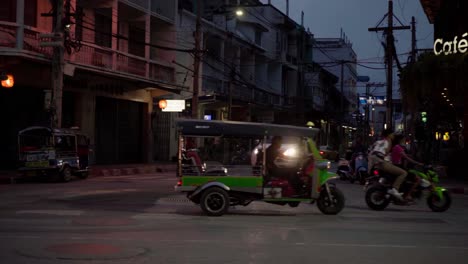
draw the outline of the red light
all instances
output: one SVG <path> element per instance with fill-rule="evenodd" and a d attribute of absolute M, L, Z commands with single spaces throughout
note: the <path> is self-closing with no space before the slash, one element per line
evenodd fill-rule
<path fill-rule="evenodd" d="M 320 151 L 320 155 L 323 155 L 325 153 L 322 151 Z"/>
<path fill-rule="evenodd" d="M 182 185 L 182 181 L 180 179 L 177 183 L 177 186 L 181 186 Z"/>
<path fill-rule="evenodd" d="M 313 172 L 314 168 L 314 163 L 312 163 L 308 166 L 307 167 L 305 171 L 306 175 L 309 175 Z"/>
<path fill-rule="evenodd" d="M 378 170 L 374 170 L 373 174 L 374 172 L 374 175 L 379 175 L 379 174 Z"/>

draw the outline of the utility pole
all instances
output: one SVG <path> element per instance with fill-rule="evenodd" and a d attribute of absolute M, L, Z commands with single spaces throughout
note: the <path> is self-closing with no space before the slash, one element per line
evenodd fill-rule
<path fill-rule="evenodd" d="M 340 99 L 340 110 L 343 115 L 344 113 L 344 79 L 343 81 L 344 75 L 344 65 L 345 61 L 343 60 L 340 61 L 341 66 L 340 81 L 341 101 Z M 342 122 L 340 123 L 343 123 L 344 119 L 344 117 L 342 114 L 341 118 Z"/>
<path fill-rule="evenodd" d="M 393 102 L 392 98 L 393 84 L 393 62 L 394 58 L 393 55 L 394 43 L 393 30 L 401 30 L 410 29 L 410 26 L 394 26 L 393 23 L 394 14 L 393 13 L 393 0 L 388 0 L 388 13 L 384 17 L 379 23 L 380 24 L 387 16 L 388 22 L 387 20 L 388 26 L 386 27 L 377 27 L 367 29 L 370 31 L 384 31 L 384 34 L 386 34 L 386 48 L 385 46 L 387 69 L 387 82 L 386 119 L 387 129 L 393 129 Z M 402 24 L 398 19 L 397 20 Z"/>
<path fill-rule="evenodd" d="M 52 83 L 53 93 L 52 97 L 53 113 L 53 120 L 52 125 L 57 128 L 61 128 L 62 124 L 62 106 L 63 84 L 64 53 L 64 33 L 63 29 L 62 20 L 64 12 L 64 0 L 57 0 L 56 3 L 57 3 L 55 13 L 55 23 L 54 34 L 59 37 L 60 45 L 53 47 L 52 72 Z M 69 6 L 69 3 L 66 5 Z"/>
<path fill-rule="evenodd" d="M 236 68 L 234 63 L 233 66 L 231 69 L 231 79 L 229 83 L 228 98 L 228 120 L 232 120 L 232 97 L 233 89 L 235 78 L 235 72 Z"/>
<path fill-rule="evenodd" d="M 416 23 L 415 18 L 416 17 L 412 16 L 411 26 L 412 36 L 412 41 L 411 58 L 411 63 L 415 63 L 416 59 Z"/>
<path fill-rule="evenodd" d="M 192 107 L 192 118 L 198 119 L 198 107 L 199 85 L 199 77 L 200 59 L 201 53 L 200 49 L 201 35 L 201 0 L 196 0 L 196 24 L 195 37 L 194 35 L 195 41 L 194 66 L 193 88 Z"/>

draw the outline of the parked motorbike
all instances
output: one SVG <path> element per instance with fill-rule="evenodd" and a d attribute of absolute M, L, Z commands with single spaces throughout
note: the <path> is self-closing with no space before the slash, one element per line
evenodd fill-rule
<path fill-rule="evenodd" d="M 421 180 L 415 191 L 411 196 L 414 199 L 426 199 L 427 204 L 430 209 L 435 212 L 443 212 L 449 209 L 451 205 L 451 195 L 445 188 L 435 186 L 439 181 L 438 174 L 433 170 L 432 166 L 424 166 L 422 171 L 413 169 L 409 170 L 407 178 L 400 187 L 400 192 L 404 192 L 403 196 L 407 195 L 415 183 L 415 176 L 419 176 Z M 365 199 L 368 207 L 374 210 L 384 210 L 391 202 L 397 205 L 410 205 L 407 201 L 400 200 L 392 195 L 388 194 L 388 190 L 392 189 L 392 184 L 395 179 L 395 177 L 373 168 L 372 170 L 374 174 L 373 176 L 368 178 L 365 185 L 366 194 L 365 195 Z"/>

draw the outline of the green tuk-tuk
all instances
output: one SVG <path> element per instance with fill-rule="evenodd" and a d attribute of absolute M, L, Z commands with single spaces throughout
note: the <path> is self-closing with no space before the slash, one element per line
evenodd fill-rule
<path fill-rule="evenodd" d="M 319 130 L 312 128 L 249 122 L 221 121 L 211 121 L 187 119 L 176 119 L 178 131 L 178 168 L 177 175 L 180 179 L 174 189 L 185 194 L 191 201 L 199 205 L 206 214 L 212 216 L 219 216 L 225 214 L 231 206 L 241 205 L 246 206 L 253 201 L 263 201 L 269 203 L 294 207 L 298 206 L 302 202 L 312 203 L 316 202 L 320 211 L 325 214 L 337 214 L 343 209 L 345 201 L 343 194 L 331 180 L 337 178 L 336 174 L 329 172 L 330 161 L 322 159 L 313 139 Z M 279 150 L 282 154 L 275 159 L 273 167 L 267 163 L 267 148 L 273 137 L 279 137 L 288 139 L 287 144 L 283 144 Z M 218 150 L 215 155 L 210 155 L 217 161 L 205 161 L 204 153 L 213 153 L 208 150 Z M 233 155 L 248 155 L 252 158 L 232 159 Z M 239 152 L 235 149 L 246 149 L 250 151 Z M 244 164 L 239 164 L 238 160 L 247 160 Z M 230 160 L 236 160 L 235 164 L 230 164 Z M 241 148 L 237 147 L 241 144 L 245 144 Z"/>
<path fill-rule="evenodd" d="M 65 182 L 70 181 L 74 175 L 80 178 L 87 178 L 88 174 L 89 140 L 86 136 L 73 129 L 54 129 L 47 127 L 35 126 L 24 129 L 18 133 L 18 160 L 19 166 L 18 171 L 21 176 L 41 176 L 57 178 Z"/>

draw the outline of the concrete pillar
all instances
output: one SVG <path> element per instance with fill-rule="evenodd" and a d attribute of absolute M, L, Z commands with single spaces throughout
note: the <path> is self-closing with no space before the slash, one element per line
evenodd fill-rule
<path fill-rule="evenodd" d="M 151 43 L 151 18 L 150 13 L 146 13 L 145 16 L 145 43 Z M 145 63 L 146 69 L 146 78 L 150 79 L 150 64 L 149 62 L 151 58 L 151 52 L 150 47 L 149 45 L 145 45 L 145 53 L 146 65 Z M 148 4 L 151 5 L 151 2 Z"/>
<path fill-rule="evenodd" d="M 119 17 L 118 10 L 118 5 L 119 1 L 113 1 L 112 6 L 112 35 L 118 35 L 119 33 L 119 26 L 118 15 Z M 119 39 L 112 37 L 111 42 L 111 47 L 114 51 L 119 50 Z M 112 70 L 117 70 L 117 53 L 113 51 L 112 57 Z"/>
<path fill-rule="evenodd" d="M 82 132 L 89 137 L 90 141 L 90 146 L 93 151 L 94 152 L 90 152 L 89 163 L 94 165 L 95 161 L 95 127 L 96 105 L 96 97 L 94 93 L 88 91 L 81 94 L 81 98 L 78 111 L 80 111 L 81 121 L 80 127 Z"/>
<path fill-rule="evenodd" d="M 144 108 L 143 125 L 143 147 L 142 151 L 144 151 L 143 156 L 145 162 L 153 162 L 154 152 L 153 150 L 154 146 L 154 133 L 152 127 L 152 120 L 153 104 L 153 100 L 150 91 L 147 91 L 148 100 L 147 107 Z"/>
<path fill-rule="evenodd" d="M 18 26 L 17 28 L 16 41 L 16 48 L 19 49 L 23 49 L 24 35 L 24 11 L 25 9 L 24 0 L 17 0 L 16 15 L 16 22 Z"/>

